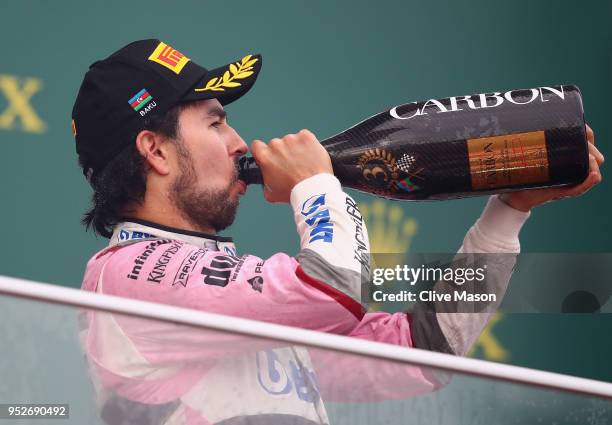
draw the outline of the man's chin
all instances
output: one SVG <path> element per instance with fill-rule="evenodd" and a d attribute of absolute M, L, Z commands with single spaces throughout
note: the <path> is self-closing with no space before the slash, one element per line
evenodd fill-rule
<path fill-rule="evenodd" d="M 227 214 L 222 217 L 218 217 L 215 221 L 211 223 L 214 229 L 218 232 L 222 231 L 231 226 L 235 221 L 238 204 L 236 201 L 234 211 L 227 211 Z"/>
<path fill-rule="evenodd" d="M 235 219 L 240 198 L 239 192 L 235 187 L 229 190 L 214 192 L 197 192 L 185 187 L 183 188 L 179 187 L 173 193 L 173 199 L 184 217 L 186 217 L 197 229 L 213 229 L 216 231 L 222 231 L 231 225 Z"/>

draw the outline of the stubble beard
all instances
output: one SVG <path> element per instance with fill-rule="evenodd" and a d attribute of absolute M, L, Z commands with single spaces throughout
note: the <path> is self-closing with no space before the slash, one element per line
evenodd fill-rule
<path fill-rule="evenodd" d="M 170 189 L 170 198 L 184 218 L 188 220 L 198 231 L 206 232 L 212 229 L 217 232 L 226 229 L 234 222 L 239 202 L 237 197 L 231 196 L 231 189 L 237 181 L 238 177 L 236 171 L 225 189 L 201 189 L 197 187 L 197 180 L 194 166 L 188 152 L 186 152 L 183 146 L 177 146 L 177 150 L 179 154 L 179 161 L 180 173 L 173 183 Z M 178 140 L 177 145 L 182 144 Z"/>

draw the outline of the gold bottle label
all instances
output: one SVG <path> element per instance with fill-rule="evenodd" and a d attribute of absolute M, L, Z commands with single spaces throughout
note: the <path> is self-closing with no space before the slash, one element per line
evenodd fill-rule
<path fill-rule="evenodd" d="M 544 131 L 529 132 L 473 139 L 467 140 L 470 171 L 473 190 L 484 190 L 526 184 L 543 183 L 549 181 L 549 165 L 548 161 L 545 135 Z"/>

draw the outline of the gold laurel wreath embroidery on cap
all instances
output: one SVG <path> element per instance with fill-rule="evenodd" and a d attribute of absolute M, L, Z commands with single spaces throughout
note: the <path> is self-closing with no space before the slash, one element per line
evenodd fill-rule
<path fill-rule="evenodd" d="M 247 55 L 239 62 L 233 63 L 229 65 L 229 70 L 226 70 L 222 77 L 215 77 L 208 81 L 205 87 L 195 89 L 196 92 L 211 91 L 225 91 L 225 88 L 232 88 L 241 86 L 241 83 L 234 81 L 247 78 L 254 73 L 253 66 L 258 60 L 258 58 L 251 59 L 252 55 Z"/>

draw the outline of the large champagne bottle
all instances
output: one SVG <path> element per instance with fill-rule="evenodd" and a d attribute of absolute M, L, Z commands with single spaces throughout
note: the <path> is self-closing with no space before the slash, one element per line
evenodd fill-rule
<path fill-rule="evenodd" d="M 575 184 L 584 180 L 588 173 L 588 151 L 580 90 L 574 85 L 565 85 L 453 97 L 438 100 L 434 99 L 401 105 L 371 117 L 348 129 L 321 142 L 330 155 L 334 172 L 343 186 L 389 198 L 405 200 L 438 200 L 481 195 L 521 189 Z M 240 177 L 247 183 L 262 183 L 260 171 L 252 158 L 242 158 Z"/>

